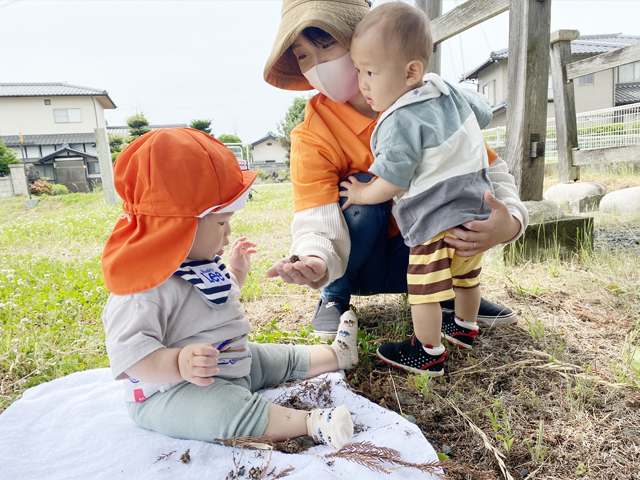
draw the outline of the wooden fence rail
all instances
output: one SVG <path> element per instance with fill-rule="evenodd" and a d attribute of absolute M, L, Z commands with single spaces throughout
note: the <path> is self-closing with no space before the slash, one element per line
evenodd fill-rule
<path fill-rule="evenodd" d="M 640 61 L 640 43 L 571 63 L 571 41 L 579 37 L 578 30 L 558 30 L 551 35 L 551 71 L 554 94 L 554 106 L 556 117 L 556 128 L 558 152 L 558 169 L 560 182 L 574 181 L 580 179 L 580 166 L 598 163 L 624 162 L 640 158 L 640 146 L 610 147 L 585 150 L 579 150 L 573 79 L 634 62 Z"/>
<path fill-rule="evenodd" d="M 443 15 L 434 19 L 431 23 L 432 33 L 434 44 L 438 44 L 479 24 L 508 10 L 509 9 L 510 0 L 469 0 Z"/>

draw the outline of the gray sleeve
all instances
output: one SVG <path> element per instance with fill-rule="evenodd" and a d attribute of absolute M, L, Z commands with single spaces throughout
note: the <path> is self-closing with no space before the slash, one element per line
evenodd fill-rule
<path fill-rule="evenodd" d="M 128 377 L 125 370 L 155 351 L 165 347 L 163 340 L 167 324 L 167 316 L 158 305 L 150 301 L 137 298 L 135 294 L 125 298 L 112 296 L 105 309 L 103 317 L 105 328 L 105 342 L 113 376 L 117 381 Z M 119 301 L 113 302 L 116 297 Z"/>
<path fill-rule="evenodd" d="M 394 112 L 379 127 L 376 147 L 374 153 L 375 159 L 369 171 L 373 174 L 399 188 L 406 190 L 408 189 L 417 167 L 421 161 L 423 149 L 423 137 L 425 129 L 430 130 L 431 128 L 422 122 L 416 122 L 416 116 L 412 114 L 410 107 L 404 107 Z"/>
<path fill-rule="evenodd" d="M 487 97 L 470 89 L 460 88 L 456 90 L 462 95 L 469 104 L 475 115 L 481 129 L 484 129 L 491 122 L 493 115 L 489 101 Z"/>

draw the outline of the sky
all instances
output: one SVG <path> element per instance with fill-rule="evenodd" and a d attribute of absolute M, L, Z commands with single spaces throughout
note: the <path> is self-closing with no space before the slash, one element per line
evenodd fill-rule
<path fill-rule="evenodd" d="M 295 97 L 306 93 L 278 90 L 263 81 L 263 70 L 279 25 L 281 0 L 119 1 L 82 0 L 74 1 L 0 0 L 0 82 L 62 82 L 106 90 L 118 109 L 104 111 L 107 122 L 110 126 L 124 125 L 126 118 L 137 112 L 143 112 L 152 124 L 186 124 L 195 119 L 211 119 L 213 134 L 236 134 L 246 143 L 255 142 L 275 130 Z M 552 0 L 551 30 L 576 29 L 585 34 L 621 33 L 640 36 L 640 0 Z M 508 11 L 443 43 L 442 48 L 442 76 L 451 83 L 488 59 L 491 51 L 508 47 Z M 444 12 L 453 9 L 462 0 L 444 0 Z"/>

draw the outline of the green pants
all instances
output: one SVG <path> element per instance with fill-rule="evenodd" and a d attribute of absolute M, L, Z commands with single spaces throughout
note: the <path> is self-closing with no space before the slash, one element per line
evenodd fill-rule
<path fill-rule="evenodd" d="M 308 373 L 310 359 L 308 347 L 295 345 L 259 344 L 249 343 L 252 359 L 250 375 L 241 378 L 229 379 L 216 377 L 212 385 L 204 387 L 185 382 L 164 393 L 156 393 L 142 403 L 126 402 L 131 417 L 139 426 L 176 438 L 209 441 L 219 438 L 227 439 L 236 436 L 261 436 L 267 427 L 269 400 L 255 392 L 263 388 L 303 378 Z"/>

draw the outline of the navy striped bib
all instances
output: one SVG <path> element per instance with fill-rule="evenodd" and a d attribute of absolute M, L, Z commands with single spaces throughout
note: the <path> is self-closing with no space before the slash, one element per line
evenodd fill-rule
<path fill-rule="evenodd" d="M 220 256 L 216 256 L 213 262 L 205 261 L 194 261 L 188 260 L 182 263 L 180 267 L 174 273 L 190 283 L 202 293 L 207 300 L 214 304 L 222 304 L 227 301 L 232 284 L 230 275 Z"/>

